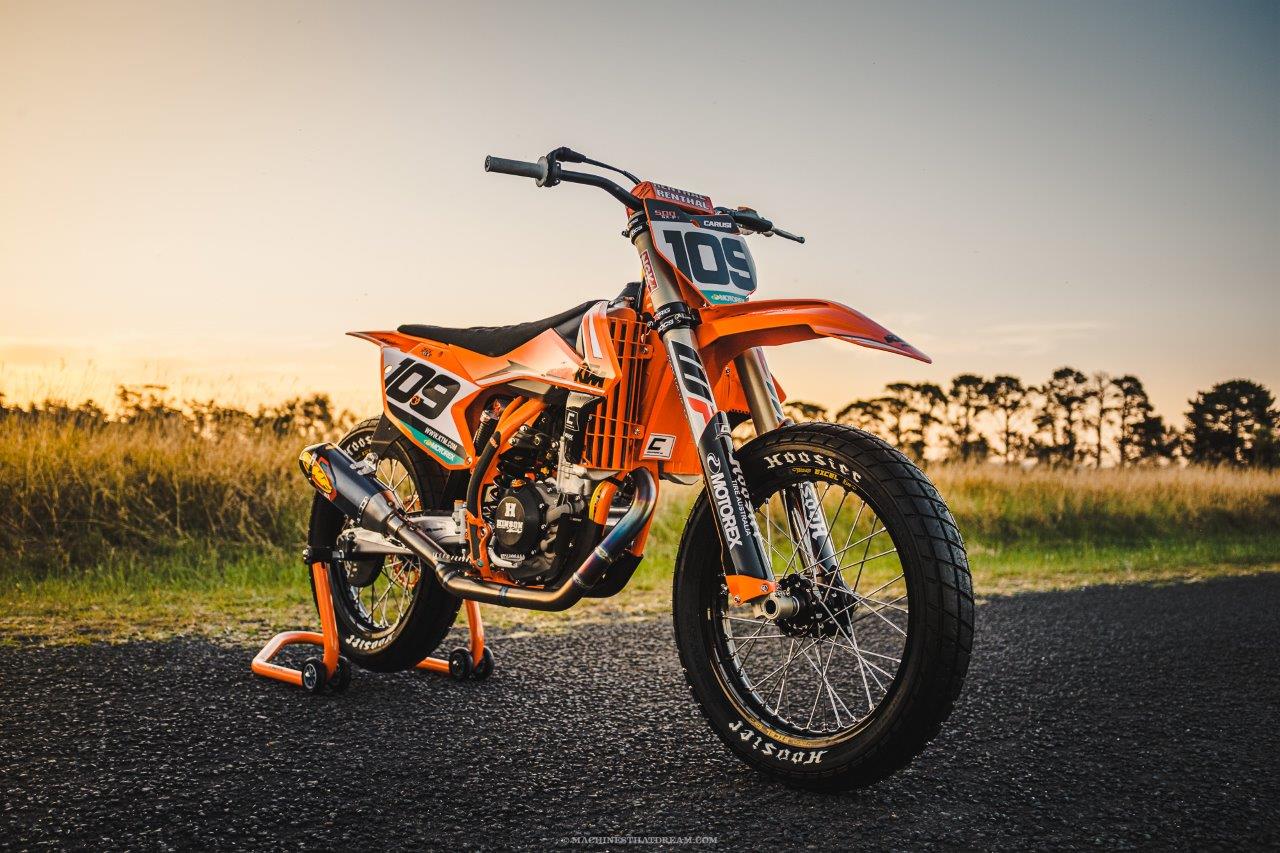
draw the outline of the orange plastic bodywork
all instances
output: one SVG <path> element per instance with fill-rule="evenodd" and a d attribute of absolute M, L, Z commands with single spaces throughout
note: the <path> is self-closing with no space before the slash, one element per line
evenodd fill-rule
<path fill-rule="evenodd" d="M 440 344 L 393 331 L 372 331 L 368 332 L 350 332 L 349 335 L 378 344 L 383 349 L 392 348 L 427 361 L 453 374 L 464 377 L 476 385 L 481 384 L 472 380 L 459 358 L 458 348 Z M 463 462 L 455 463 L 432 454 L 444 467 L 454 470 L 466 468 L 474 461 L 475 451 L 472 438 L 473 432 L 468 416 L 475 402 L 483 396 L 484 387 L 455 400 L 450 407 L 450 415 L 454 422 L 462 449 Z M 381 396 L 384 414 L 407 438 L 426 452 L 431 453 L 390 411 L 383 382 L 383 362 L 380 358 L 378 364 L 378 386 L 382 391 Z"/>
<path fill-rule="evenodd" d="M 328 676 L 332 677 L 336 671 L 340 653 L 339 641 L 327 566 L 321 562 L 311 564 L 312 579 L 315 585 L 316 600 L 321 622 L 321 632 L 303 631 L 283 632 L 272 637 L 251 662 L 251 671 L 258 675 L 301 687 L 303 683 L 301 670 L 274 663 L 273 660 L 284 646 L 296 644 L 314 645 L 322 647 L 324 665 Z M 473 601 L 465 601 L 469 632 L 469 649 L 474 665 L 479 666 L 484 655 L 485 641 L 483 625 L 478 604 Z M 417 664 L 415 668 L 449 674 L 448 661 L 429 656 Z"/>
<path fill-rule="evenodd" d="M 531 382 L 594 395 L 604 395 L 621 379 L 621 371 L 609 333 L 606 301 L 602 301 L 584 315 L 581 328 L 585 352 L 581 356 L 554 331 L 549 329 L 504 355 L 495 358 L 460 347 L 390 331 L 351 332 L 350 335 L 420 358 L 477 386 L 477 390 L 456 399 L 449 406 L 462 450 L 463 461 L 455 462 L 442 458 L 421 442 L 390 412 L 384 391 L 382 396 L 384 412 L 403 434 L 447 468 L 454 470 L 469 468 L 477 455 L 472 440 L 478 408 L 473 404 L 490 396 L 484 392 L 512 383 Z M 382 381 L 380 360 L 379 386 Z"/>
<path fill-rule="evenodd" d="M 709 307 L 700 312 L 701 324 L 695 329 L 708 376 L 728 365 L 734 357 L 749 348 L 775 346 L 806 340 L 828 337 L 871 348 L 906 356 L 930 364 L 929 357 L 862 313 L 839 303 L 813 299 L 785 299 Z"/>
<path fill-rule="evenodd" d="M 765 300 L 752 303 L 705 307 L 698 312 L 700 321 L 695 330 L 705 367 L 718 408 L 727 412 L 748 412 L 747 402 L 733 359 L 749 348 L 774 346 L 824 337 L 828 337 L 929 362 L 930 358 L 866 316 L 843 305 L 823 300 Z M 676 439 L 671 459 L 661 461 L 661 472 L 689 477 L 702 473 L 695 442 L 689 437 L 686 417 L 676 389 L 669 362 L 665 357 L 648 360 L 646 390 L 638 419 L 645 427 L 643 446 L 654 435 L 673 435 Z M 662 350 L 656 335 L 651 335 L 651 350 Z M 779 399 L 785 399 L 785 393 L 775 380 Z"/>
<path fill-rule="evenodd" d="M 469 351 L 460 347 L 436 344 L 451 349 L 461 368 L 462 374 L 483 388 L 522 380 L 542 383 L 575 391 L 598 395 L 618 380 L 617 363 L 604 355 L 593 364 L 577 354 L 555 330 L 547 330 L 503 356 L 493 357 Z M 593 377 L 593 381 L 583 380 L 584 366 L 599 367 L 605 375 Z M 591 328 L 592 334 L 596 334 L 595 325 L 599 318 L 589 313 L 584 320 Z M 603 353 L 609 352 L 609 344 L 601 347 Z"/>

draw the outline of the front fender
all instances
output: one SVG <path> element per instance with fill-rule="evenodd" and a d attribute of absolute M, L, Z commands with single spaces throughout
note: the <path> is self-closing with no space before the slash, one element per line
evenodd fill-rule
<path fill-rule="evenodd" d="M 700 312 L 701 321 L 696 330 L 708 374 L 724 369 L 738 354 L 752 347 L 775 346 L 824 337 L 830 337 L 862 346 L 902 355 L 927 363 L 932 363 L 928 356 L 862 313 L 838 303 L 814 299 L 780 299 L 704 308 Z"/>

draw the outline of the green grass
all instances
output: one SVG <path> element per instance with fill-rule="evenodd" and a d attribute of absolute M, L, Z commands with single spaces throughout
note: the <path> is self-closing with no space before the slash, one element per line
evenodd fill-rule
<path fill-rule="evenodd" d="M 81 570 L 0 571 L 0 642 L 78 643 L 99 640 L 153 639 L 180 634 L 196 634 L 230 642 L 250 642 L 280 630 L 315 624 L 306 571 L 295 550 L 250 546 L 218 547 L 192 540 L 163 555 L 115 553 L 103 562 Z M 1183 534 L 1140 542 L 1021 542 L 997 547 L 970 539 L 969 549 L 976 591 L 980 597 L 1099 584 L 1183 581 L 1280 569 L 1280 531 L 1274 530 L 1251 536 Z M 564 614 L 542 614 L 488 607 L 484 611 L 488 623 L 505 627 L 534 623 L 550 628 L 568 621 L 634 618 L 669 610 L 671 568 L 692 491 L 681 490 L 663 499 L 645 559 L 628 588 L 614 599 L 586 601 Z"/>
<path fill-rule="evenodd" d="M 307 575 L 298 555 L 310 496 L 293 462 L 303 439 L 253 433 L 202 437 L 177 424 L 131 425 L 111 423 L 87 428 L 49 422 L 0 419 L 0 480 L 8 489 L 0 513 L 0 642 L 72 642 L 195 634 L 246 642 L 278 629 L 314 625 Z M 976 591 L 983 596 L 1096 584 L 1181 580 L 1280 569 L 1280 473 L 1178 468 L 1098 471 L 1006 470 L 997 466 L 938 467 L 929 472 L 951 507 L 968 544 Z M 565 614 L 545 615 L 486 607 L 487 619 L 498 624 L 559 624 L 568 619 L 614 619 L 661 612 L 669 607 L 670 571 L 694 489 L 665 486 L 644 561 L 628 589 L 614 599 L 586 601 Z M 847 537 L 847 520 L 834 533 Z"/>

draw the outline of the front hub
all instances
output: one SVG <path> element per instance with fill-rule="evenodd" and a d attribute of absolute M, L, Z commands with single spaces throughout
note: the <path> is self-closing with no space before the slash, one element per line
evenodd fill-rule
<path fill-rule="evenodd" d="M 795 637 L 832 637 L 849 632 L 858 600 L 856 595 L 842 586 L 837 587 L 816 583 L 813 578 L 806 575 L 793 574 L 783 578 L 778 584 L 779 590 L 799 601 L 800 607 L 794 615 L 777 619 L 776 624 L 783 633 Z"/>

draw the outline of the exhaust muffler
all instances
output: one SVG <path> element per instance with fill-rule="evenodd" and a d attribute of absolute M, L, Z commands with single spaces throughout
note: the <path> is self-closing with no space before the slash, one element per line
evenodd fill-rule
<path fill-rule="evenodd" d="M 372 465 L 357 462 L 334 444 L 322 443 L 305 448 L 299 459 L 303 474 L 317 491 L 360 527 L 396 539 L 432 568 L 441 586 L 458 597 L 497 605 L 549 611 L 564 610 L 576 603 L 604 574 L 610 565 L 624 553 L 651 517 L 655 505 L 656 487 L 652 475 L 641 467 L 630 473 L 636 489 L 633 502 L 624 515 L 570 577 L 554 589 L 529 589 L 490 582 L 467 576 L 462 566 L 451 553 L 412 522 L 398 506 L 391 490 L 375 478 Z"/>

